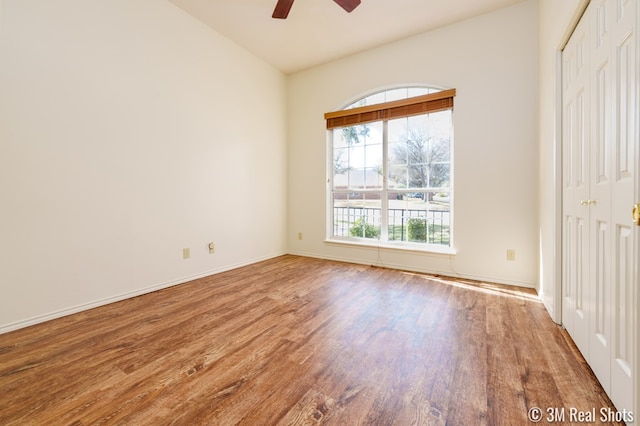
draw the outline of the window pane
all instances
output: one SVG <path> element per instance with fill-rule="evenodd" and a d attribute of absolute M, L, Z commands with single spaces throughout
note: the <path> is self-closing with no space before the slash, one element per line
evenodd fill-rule
<path fill-rule="evenodd" d="M 411 132 L 411 128 L 415 131 L 419 131 L 418 130 L 422 133 L 427 133 L 430 129 L 427 127 L 430 126 L 430 115 L 434 114 L 424 114 L 422 115 L 414 116 L 406 118 L 406 125 Z"/>
<path fill-rule="evenodd" d="M 333 223 L 333 235 L 341 237 L 351 237 L 373 239 L 378 239 L 380 235 L 381 215 L 381 206 L 380 193 L 334 193 Z"/>
<path fill-rule="evenodd" d="M 375 94 L 368 96 L 357 101 L 344 108 L 345 110 L 348 109 L 360 107 L 369 105 L 378 104 L 386 102 L 386 92 L 380 92 Z"/>
<path fill-rule="evenodd" d="M 334 129 L 334 147 L 354 146 L 366 142 L 367 138 L 370 137 L 370 131 L 372 127 L 375 127 L 375 123 L 373 124 L 365 124 L 346 127 Z"/>
<path fill-rule="evenodd" d="M 408 166 L 408 188 L 418 189 L 423 188 L 429 188 L 431 179 L 429 167 L 424 163 L 423 164 L 413 165 Z"/>
<path fill-rule="evenodd" d="M 361 135 L 361 140 L 363 140 L 366 145 L 373 145 L 371 144 L 380 145 L 383 143 L 383 126 L 382 122 L 375 122 L 357 126 L 355 126 L 360 128 L 359 131 Z"/>
<path fill-rule="evenodd" d="M 333 135 L 333 148 L 340 148 L 347 147 L 349 144 L 345 134 L 342 128 L 332 129 Z"/>
<path fill-rule="evenodd" d="M 406 140 L 407 126 L 407 118 L 388 120 L 388 140 L 390 144 L 391 144 Z"/>
<path fill-rule="evenodd" d="M 437 89 L 437 90 L 421 87 L 414 87 L 408 89 L 408 97 L 412 97 L 425 95 L 430 93 L 434 93 L 441 90 Z"/>
<path fill-rule="evenodd" d="M 408 167 L 405 165 L 399 165 L 397 166 L 389 166 L 389 177 L 388 182 L 389 188 L 395 189 L 400 188 L 408 188 Z"/>
<path fill-rule="evenodd" d="M 365 169 L 364 173 L 365 179 L 365 185 L 366 189 L 382 189 L 383 182 L 382 177 L 381 169 L 377 168 L 369 168 Z"/>
<path fill-rule="evenodd" d="M 403 99 L 407 99 L 407 92 L 408 94 L 407 88 L 402 88 L 400 89 L 394 89 L 386 91 L 386 97 L 385 102 L 388 102 Z"/>
<path fill-rule="evenodd" d="M 350 168 L 362 168 L 365 164 L 365 148 L 363 144 L 356 144 L 358 145 L 353 145 L 349 147 L 349 164 Z"/>
<path fill-rule="evenodd" d="M 366 145 L 365 149 L 364 166 L 371 168 L 382 168 L 382 144 L 375 144 L 373 145 Z"/>
<path fill-rule="evenodd" d="M 389 143 L 389 165 L 401 165 L 406 166 L 408 163 L 407 152 L 405 148 L 406 143 Z"/>
<path fill-rule="evenodd" d="M 433 164 L 432 171 L 430 179 L 431 188 L 445 188 L 450 187 L 450 166 L 447 162 L 442 164 Z"/>
<path fill-rule="evenodd" d="M 434 192 L 414 193 L 404 191 L 389 193 L 388 228 L 388 237 L 390 241 L 403 241 L 444 245 L 448 246 L 450 242 L 450 212 L 448 202 L 448 194 L 443 194 L 439 197 Z M 444 201 L 445 197 L 447 201 L 438 202 L 429 200 L 440 199 Z"/>
<path fill-rule="evenodd" d="M 361 190 L 365 188 L 365 173 L 364 169 L 360 168 L 356 169 L 352 169 L 347 172 L 348 176 L 348 189 L 356 191 Z"/>
<path fill-rule="evenodd" d="M 409 183 L 408 176 L 408 165 L 407 151 L 405 148 L 407 136 L 407 118 L 402 118 L 388 121 L 388 160 L 389 164 L 388 171 L 388 185 L 390 189 L 399 188 L 407 188 Z"/>
<path fill-rule="evenodd" d="M 427 115 L 428 119 L 428 124 L 430 132 L 431 137 L 435 140 L 446 140 L 450 142 L 451 133 L 452 125 L 452 110 L 439 111 L 441 112 L 432 113 Z"/>
<path fill-rule="evenodd" d="M 348 184 L 348 177 L 347 173 L 349 169 L 349 162 L 348 149 L 344 148 L 334 149 L 333 162 L 332 169 L 333 167 L 333 188 L 336 189 L 347 188 Z"/>

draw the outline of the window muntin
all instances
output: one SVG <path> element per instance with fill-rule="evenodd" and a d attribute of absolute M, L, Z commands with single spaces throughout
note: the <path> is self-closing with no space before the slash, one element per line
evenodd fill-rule
<path fill-rule="evenodd" d="M 452 179 L 452 108 L 441 111 L 330 129 L 331 148 L 329 238 L 333 240 L 375 241 L 398 245 L 408 245 L 427 250 L 436 246 L 440 248 L 452 246 L 452 221 L 451 208 L 453 196 Z M 354 103 L 345 109 L 438 92 L 435 88 L 402 88 L 375 94 Z"/>

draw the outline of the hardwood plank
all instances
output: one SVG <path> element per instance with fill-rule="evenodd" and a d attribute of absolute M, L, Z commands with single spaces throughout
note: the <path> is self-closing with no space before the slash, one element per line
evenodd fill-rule
<path fill-rule="evenodd" d="M 310 425 L 322 422 L 323 418 L 332 410 L 336 402 L 335 400 L 311 388 L 292 409 L 288 411 L 286 415 L 278 424 L 295 426 L 300 425 Z"/>
<path fill-rule="evenodd" d="M 47 424 L 249 424 L 408 424 L 524 424 L 530 407 L 587 409 L 614 408 L 566 333 L 552 322 L 532 290 L 295 256 L 284 256 L 13 332 L 0 335 L 0 425 Z"/>

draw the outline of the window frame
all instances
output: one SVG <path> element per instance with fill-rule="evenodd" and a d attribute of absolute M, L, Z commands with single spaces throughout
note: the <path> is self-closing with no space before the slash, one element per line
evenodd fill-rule
<path fill-rule="evenodd" d="M 327 177 L 326 200 L 327 213 L 325 242 L 332 244 L 361 246 L 446 254 L 455 254 L 454 241 L 454 157 L 453 153 L 454 137 L 453 99 L 456 89 L 441 89 L 429 86 L 403 86 L 374 92 L 353 101 L 341 110 L 324 114 L 327 121 L 327 154 L 326 163 Z M 389 240 L 390 211 L 389 194 L 408 194 L 416 192 L 415 188 L 389 188 L 389 141 L 388 127 L 391 120 L 451 110 L 449 149 L 449 184 L 447 188 L 429 188 L 419 192 L 431 192 L 435 194 L 445 189 L 449 196 L 448 224 L 449 240 L 447 245 L 435 243 L 400 240 Z M 335 153 L 334 142 L 334 130 L 369 123 L 382 123 L 382 187 L 378 189 L 364 189 L 358 190 L 364 194 L 380 194 L 380 228 L 378 238 L 371 238 L 335 235 L 335 204 L 335 194 L 349 194 L 354 188 L 334 189 L 334 157 Z M 427 95 L 415 96 L 389 102 L 356 107 L 354 105 L 370 97 L 386 93 L 398 89 L 413 89 L 440 90 Z M 349 121 L 344 125 L 336 125 L 329 122 L 337 117 L 354 116 L 362 117 L 362 113 L 366 114 L 364 120 L 355 122 Z M 421 105 L 417 109 L 411 105 L 422 104 L 434 100 L 438 102 L 436 107 L 426 111 Z M 439 100 L 449 98 L 451 102 L 444 104 Z M 405 114 L 397 114 L 400 108 L 404 109 Z M 425 210 L 425 218 L 429 211 L 434 210 Z M 397 111 L 389 114 L 390 109 Z"/>

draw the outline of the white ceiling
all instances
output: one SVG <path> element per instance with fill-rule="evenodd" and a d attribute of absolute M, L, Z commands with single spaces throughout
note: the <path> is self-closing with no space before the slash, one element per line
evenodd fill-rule
<path fill-rule="evenodd" d="M 272 19 L 272 14 L 277 0 L 169 0 L 176 5 L 241 46 L 288 74 L 362 51 L 377 46 L 518 3 L 524 0 L 365 0 L 349 15 L 332 0 L 295 0 L 287 20 Z"/>

